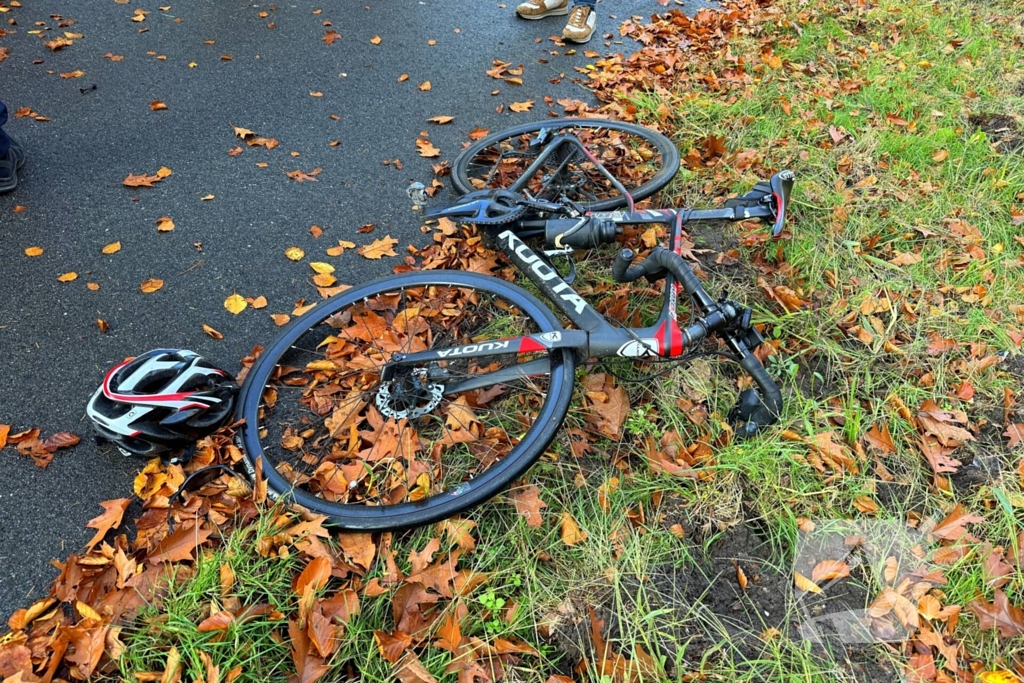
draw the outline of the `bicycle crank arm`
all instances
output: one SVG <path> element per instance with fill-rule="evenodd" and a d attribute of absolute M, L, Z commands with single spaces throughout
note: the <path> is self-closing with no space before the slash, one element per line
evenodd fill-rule
<path fill-rule="evenodd" d="M 560 330 L 519 337 L 486 341 L 465 345 L 406 354 L 396 352 L 381 370 L 381 381 L 388 381 L 392 379 L 397 368 L 401 366 L 420 365 L 464 358 L 483 358 L 491 356 L 540 352 L 561 348 L 586 349 L 588 342 L 587 332 L 579 330 Z"/>

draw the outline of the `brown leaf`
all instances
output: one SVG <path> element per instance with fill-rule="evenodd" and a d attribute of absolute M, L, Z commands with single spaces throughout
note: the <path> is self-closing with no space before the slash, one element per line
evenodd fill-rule
<path fill-rule="evenodd" d="M 179 526 L 173 533 L 161 541 L 147 559 L 149 563 L 156 564 L 162 562 L 176 562 L 192 559 L 193 550 L 203 545 L 214 532 L 212 529 L 205 529 L 192 523 Z"/>
<path fill-rule="evenodd" d="M 336 627 L 331 623 L 330 619 L 324 616 L 319 610 L 315 610 L 310 614 L 307 629 L 307 633 L 312 644 L 321 657 L 328 658 L 333 651 L 337 643 L 336 638 Z"/>
<path fill-rule="evenodd" d="M 80 439 L 78 435 L 68 432 L 58 432 L 49 437 L 43 442 L 44 448 L 50 451 L 54 451 L 65 448 L 71 447 L 79 443 Z"/>
<path fill-rule="evenodd" d="M 398 240 L 393 238 L 389 235 L 374 241 L 368 245 L 361 246 L 357 249 L 357 253 L 368 259 L 380 259 L 384 256 L 397 256 L 392 247 L 398 243 Z"/>
<path fill-rule="evenodd" d="M 41 255 L 45 252 L 41 247 L 35 246 L 31 246 L 24 250 L 25 255 L 29 257 L 36 257 Z"/>
<path fill-rule="evenodd" d="M 148 105 L 152 111 L 157 111 L 166 110 L 170 107 L 161 101 L 157 100 L 152 102 Z"/>
<path fill-rule="evenodd" d="M 561 515 L 561 540 L 566 545 L 573 546 L 586 540 L 589 535 L 579 527 L 575 520 L 569 512 L 563 511 Z"/>
<path fill-rule="evenodd" d="M 967 606 L 970 611 L 975 614 L 979 622 L 978 626 L 980 630 L 998 629 L 1000 636 L 1004 638 L 1009 638 L 1024 634 L 1024 609 L 1010 604 L 1008 597 L 1002 590 L 996 589 L 994 593 L 994 602 L 988 603 L 984 598 L 980 597 L 970 602 Z"/>
<path fill-rule="evenodd" d="M 816 583 L 799 572 L 794 572 L 794 582 L 797 588 L 805 592 L 818 593 L 822 592 L 821 588 Z"/>
<path fill-rule="evenodd" d="M 534 104 L 534 100 L 529 100 L 522 102 L 514 102 L 509 105 L 510 110 L 517 113 L 523 113 L 528 111 L 532 108 Z"/>
<path fill-rule="evenodd" d="M 471 131 L 468 135 L 469 139 L 476 141 L 481 139 L 487 136 L 490 130 L 479 127 L 477 127 Z"/>
<path fill-rule="evenodd" d="M 365 569 L 369 569 L 373 561 L 376 551 L 376 546 L 370 533 L 364 533 L 347 532 L 339 534 L 338 539 L 345 556 L 350 559 L 353 563 Z"/>
<path fill-rule="evenodd" d="M 155 278 L 150 278 L 141 283 L 140 288 L 142 292 L 147 294 L 155 292 L 161 289 L 164 284 L 163 280 Z"/>
<path fill-rule="evenodd" d="M 220 610 L 208 617 L 197 625 L 198 632 L 211 632 L 221 630 L 227 630 L 235 620 L 233 614 L 224 610 Z"/>
<path fill-rule="evenodd" d="M 441 125 L 446 124 L 451 122 L 456 118 L 453 116 L 439 115 L 433 117 L 427 118 L 428 122 L 432 122 Z"/>
<path fill-rule="evenodd" d="M 519 515 L 525 518 L 527 526 L 535 528 L 540 527 L 542 522 L 541 510 L 548 506 L 539 497 L 540 490 L 535 484 L 518 487 L 508 494 L 509 500 L 514 504 Z"/>
<path fill-rule="evenodd" d="M 91 550 L 94 545 L 103 539 L 108 531 L 118 527 L 121 523 L 123 515 L 131 501 L 128 497 L 101 502 L 100 506 L 104 509 L 104 513 L 88 521 L 86 527 L 98 530 L 86 545 L 86 551 Z"/>
<path fill-rule="evenodd" d="M 394 674 L 399 683 L 437 683 L 436 679 L 430 674 L 414 652 L 409 652 L 407 656 L 401 661 L 395 669 Z M 473 671 L 473 667 L 472 666 L 463 670 L 468 673 Z M 473 680 L 477 679 L 474 672 L 471 675 Z"/>
<path fill-rule="evenodd" d="M 301 184 L 302 182 L 307 181 L 317 182 L 317 178 L 315 176 L 319 174 L 322 169 L 316 168 L 308 173 L 302 171 L 298 169 L 290 172 L 286 172 L 286 176 Z"/>
<path fill-rule="evenodd" d="M 1013 423 L 1008 425 L 1003 435 L 1008 438 L 1007 449 L 1012 449 L 1024 441 L 1024 423 Z"/>
<path fill-rule="evenodd" d="M 850 574 L 850 567 L 844 562 L 836 560 L 823 560 L 812 569 L 811 580 L 816 583 L 823 581 L 829 581 L 848 577 Z"/>
<path fill-rule="evenodd" d="M 0 449 L 6 447 L 10 430 L 10 425 L 4 424 L 0 424 Z"/>
<path fill-rule="evenodd" d="M 154 183 L 159 182 L 163 179 L 160 175 L 130 174 L 121 182 L 128 187 L 153 187 Z"/>
<path fill-rule="evenodd" d="M 295 585 L 295 594 L 300 595 L 305 591 L 307 587 L 312 591 L 319 591 L 325 587 L 330 577 L 332 568 L 329 559 L 322 557 L 317 557 L 312 560 L 303 570 L 297 579 Z"/>
<path fill-rule="evenodd" d="M 377 45 L 381 44 L 382 40 L 380 36 L 375 36 L 370 39 L 371 44 L 376 45 Z"/>
<path fill-rule="evenodd" d="M 418 87 L 421 91 L 430 91 L 432 87 L 431 83 L 429 80 L 420 84 Z"/>
<path fill-rule="evenodd" d="M 159 232 L 169 232 L 175 230 L 175 225 L 172 219 L 168 216 L 164 216 L 156 219 L 156 227 Z"/>
<path fill-rule="evenodd" d="M 402 657 L 412 644 L 412 636 L 401 631 L 387 632 L 378 630 L 374 632 L 374 639 L 377 645 L 380 655 L 388 662 L 395 663 Z"/>
<path fill-rule="evenodd" d="M 101 252 L 106 255 L 110 255 L 120 251 L 121 247 L 121 243 L 118 241 L 105 245 L 101 250 Z"/>
<path fill-rule="evenodd" d="M 206 324 L 202 324 L 202 328 L 205 333 L 212 338 L 219 340 L 223 338 L 223 334 L 218 331 L 214 328 Z"/>
<path fill-rule="evenodd" d="M 895 452 L 896 448 L 886 423 L 882 423 L 881 431 L 876 424 L 864 434 L 864 439 L 868 445 L 873 447 L 885 454 L 890 454 Z"/>
<path fill-rule="evenodd" d="M 58 276 L 57 280 L 61 282 L 70 282 L 75 280 L 78 276 L 77 272 L 72 271 L 70 272 L 64 273 Z"/>
<path fill-rule="evenodd" d="M 959 503 L 954 508 L 930 533 L 938 538 L 949 541 L 954 542 L 966 537 L 969 541 L 973 539 L 964 527 L 970 523 L 981 523 L 986 520 L 982 517 L 971 513 Z"/>

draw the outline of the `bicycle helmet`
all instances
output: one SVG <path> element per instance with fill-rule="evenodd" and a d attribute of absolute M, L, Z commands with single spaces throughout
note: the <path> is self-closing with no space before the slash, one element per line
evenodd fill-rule
<path fill-rule="evenodd" d="M 194 442 L 218 429 L 231 416 L 237 387 L 230 375 L 192 351 L 171 349 L 156 349 L 119 364 L 110 370 L 88 403 L 87 413 L 100 437 L 113 443 L 125 454 L 149 457 L 168 454 L 191 446 Z"/>

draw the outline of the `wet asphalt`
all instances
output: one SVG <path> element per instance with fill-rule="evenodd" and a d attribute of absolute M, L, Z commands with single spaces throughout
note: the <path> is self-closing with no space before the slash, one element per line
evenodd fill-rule
<path fill-rule="evenodd" d="M 57 453 L 49 469 L 40 469 L 10 446 L 0 452 L 0 618 L 44 595 L 57 571 L 48 562 L 78 550 L 93 533 L 84 524 L 100 512 L 99 501 L 131 495 L 133 477 L 143 464 L 93 442 L 83 407 L 107 369 L 124 358 L 155 347 L 187 347 L 234 371 L 252 346 L 269 343 L 276 331 L 270 313 L 290 313 L 298 301 L 317 301 L 309 260 L 330 261 L 341 283 L 354 284 L 388 273 L 401 259 L 366 260 L 351 251 L 333 259 L 324 252 L 341 238 L 362 244 L 386 235 L 399 239 L 398 253 L 425 240 L 404 189 L 410 181 L 431 182 L 431 163 L 454 158 L 470 130 L 481 127 L 494 131 L 550 116 L 544 96 L 595 102 L 574 69 L 592 62 L 583 51 L 629 52 L 632 46 L 616 43 L 619 19 L 663 10 L 654 1 L 605 0 L 598 5 L 598 36 L 571 56 L 548 38 L 559 34 L 565 18 L 528 22 L 515 19 L 513 2 L 378 0 L 344 3 L 203 1 L 22 0 L 19 8 L 0 0 L 0 45 L 9 55 L 0 64 L 0 97 L 13 115 L 6 128 L 29 152 L 18 190 L 0 197 L 0 425 L 82 434 L 80 445 Z M 525 65 L 522 87 L 487 76 L 493 60 Z M 267 308 L 232 315 L 222 304 L 232 293 L 268 299 Z M 120 182 L 130 174 L 154 174 L 162 166 L 174 173 L 151 188 L 129 189 Z M 275 150 L 248 146 L 233 135 L 234 125 L 280 141 Z M 416 139 L 424 129 L 442 156 L 430 160 L 417 155 Z M 82 35 L 56 53 L 43 44 L 66 32 Z M 315 182 L 296 183 L 285 172 L 318 169 Z M 139 285 L 151 277 L 165 281 L 161 290 L 143 294 Z M 529 113 L 510 113 L 507 105 L 528 100 L 536 103 Z M 307 252 L 301 263 L 288 260 L 283 252 L 294 245 Z M 156 220 L 168 215 L 176 225 L 172 232 L 157 232 Z M 443 127 L 426 121 L 439 114 L 456 117 Z M 224 334 L 220 341 L 203 333 L 204 323 Z M 118 240 L 121 251 L 105 256 L 101 248 Z M 23 250 L 41 246 L 43 255 L 29 259 Z M 330 29 L 341 35 L 329 45 L 322 39 Z M 57 276 L 74 271 L 78 278 L 60 283 Z M 370 234 L 356 234 L 358 226 L 375 224 Z M 165 102 L 167 110 L 151 111 L 153 101 Z M 324 231 L 318 239 L 309 232 L 314 224 Z M 34 116 L 12 117 L 27 106 Z"/>

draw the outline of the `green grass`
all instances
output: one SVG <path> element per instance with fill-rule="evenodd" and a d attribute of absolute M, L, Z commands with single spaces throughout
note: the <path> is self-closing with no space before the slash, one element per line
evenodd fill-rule
<path fill-rule="evenodd" d="M 996 150 L 971 116 L 1015 116 L 1024 138 L 1024 28 L 1013 2 L 884 0 L 863 10 L 843 2 L 821 7 L 785 0 L 776 18 L 733 40 L 731 53 L 744 56 L 751 80 L 730 90 L 644 95 L 635 99 L 639 120 L 657 121 L 662 103 L 674 114 L 666 125 L 684 152 L 708 135 L 724 136 L 730 151 L 759 151 L 765 168 L 797 170 L 791 232 L 776 263 L 774 246 L 743 248 L 740 276 L 716 268 L 706 285 L 752 305 L 779 351 L 767 364 L 784 388 L 786 407 L 780 426 L 749 442 L 716 447 L 699 480 L 654 474 L 644 461 L 642 441 L 675 430 L 685 444 L 716 439 L 737 392 L 735 372 L 725 363 L 701 360 L 640 385 L 627 385 L 632 407 L 622 441 L 599 440 L 589 458 L 575 459 L 562 436 L 527 476 L 548 506 L 541 528 L 529 528 L 508 502 L 494 501 L 466 515 L 476 523 L 477 550 L 462 556 L 458 567 L 488 573 L 488 582 L 458 601 L 469 610 L 461 632 L 481 639 L 514 638 L 533 644 L 542 656 L 521 656 L 506 680 L 545 681 L 553 673 L 571 673 L 581 657 L 580 679 L 600 680 L 601 657 L 591 646 L 588 606 L 599 606 L 611 647 L 631 658 L 637 645 L 654 658 L 654 668 L 634 671 L 636 681 L 679 680 L 698 671 L 708 681 L 853 681 L 843 653 L 815 649 L 785 628 L 753 655 L 732 635 L 740 627 L 756 638 L 770 623 L 733 624 L 731 614 L 708 608 L 712 592 L 732 589 L 734 576 L 714 576 L 701 601 L 659 606 L 651 576 L 675 567 L 683 578 L 708 572 L 708 555 L 741 524 L 754 528 L 765 547 L 762 573 L 788 577 L 802 519 L 862 519 L 853 501 L 867 495 L 879 504 L 878 519 L 941 518 L 958 502 L 987 520 L 972 529 L 983 541 L 1010 546 L 1024 525 L 1024 493 L 1015 469 L 1021 453 L 1006 453 L 1002 437 L 973 449 L 992 452 L 1003 472 L 974 485 L 938 491 L 915 443 L 915 428 L 897 414 L 887 397 L 896 393 L 912 411 L 929 397 L 944 407 L 962 409 L 974 420 L 1001 418 L 1004 389 L 1020 392 L 1019 380 L 997 367 L 974 372 L 967 346 L 936 356 L 925 353 L 932 336 L 990 345 L 989 350 L 1019 354 L 1007 332 L 1024 291 L 1020 226 L 1011 226 L 1010 209 L 1024 207 L 1024 150 Z M 219 604 L 219 565 L 229 563 L 238 577 L 234 591 L 243 604 L 267 602 L 286 614 L 296 608 L 290 584 L 296 561 L 253 554 L 253 534 L 233 536 L 226 548 L 203 558 L 124 639 L 121 672 L 162 671 L 170 646 L 178 648 L 188 677 L 201 674 L 200 651 L 210 655 L 223 672 L 241 664 L 244 680 L 283 680 L 292 666 L 282 624 L 259 620 L 233 628 L 220 643 L 194 626 Z M 851 445 L 882 422 L 889 427 L 898 450 L 883 460 L 895 481 L 883 482 L 867 459 L 856 474 L 827 478 L 809 465 L 807 445 L 778 437 L 782 428 L 805 437 L 831 430 Z M 363 681 L 394 681 L 393 666 L 380 656 L 372 632 L 394 628 L 390 593 L 361 602 L 332 659 L 334 677 L 355 666 Z M 680 203 L 699 206 L 721 201 L 724 191 L 743 192 L 764 176 L 764 168 L 735 169 L 728 154 L 715 169 L 682 170 L 669 190 Z M 976 618 L 964 610 L 956 636 L 984 667 L 1008 666 L 1005 655 L 1024 643 L 978 630 Z M 944 604 L 965 604 L 980 595 L 992 599 L 975 552 L 945 568 Z M 792 313 L 767 300 L 756 279 L 795 289 L 810 305 Z M 395 535 L 396 561 L 408 572 L 408 556 L 439 533 L 432 527 Z M 422 663 L 440 681 L 456 681 L 449 652 L 429 644 L 419 650 Z M 570 513 L 589 538 L 575 547 L 561 543 L 558 519 Z M 599 265 L 581 264 L 580 288 L 608 286 L 607 273 Z M 1018 567 L 1006 589 L 1014 604 L 1024 603 L 1024 575 Z M 698 427 L 679 399 L 706 404 L 708 420 Z M 887 296 L 896 304 L 890 311 L 861 314 L 861 304 Z M 785 66 L 772 70 L 759 59 L 761 45 L 768 42 Z M 693 60 L 692 73 L 723 72 L 728 62 Z M 566 420 L 566 428 L 587 428 L 579 397 Z M 975 226 L 978 238 L 956 238 L 950 230 L 953 219 Z M 951 397 L 963 380 L 976 388 L 971 404 Z M 620 482 L 602 510 L 597 490 L 614 477 Z M 873 656 L 901 667 L 899 651 L 878 646 Z M 919 254 L 921 261 L 902 267 L 886 263 L 900 253 Z M 841 330 L 853 323 L 872 332 L 867 344 Z M 777 269 L 765 273 L 751 265 L 759 253 Z M 828 127 L 845 130 L 846 138 L 833 145 Z M 957 261 L 976 246 L 984 258 Z M 685 633 L 670 658 L 664 645 Z M 509 620 L 502 612 L 514 603 L 519 606 Z M 256 533 L 271 533 L 269 516 Z M 681 523 L 684 539 L 669 529 Z"/>

